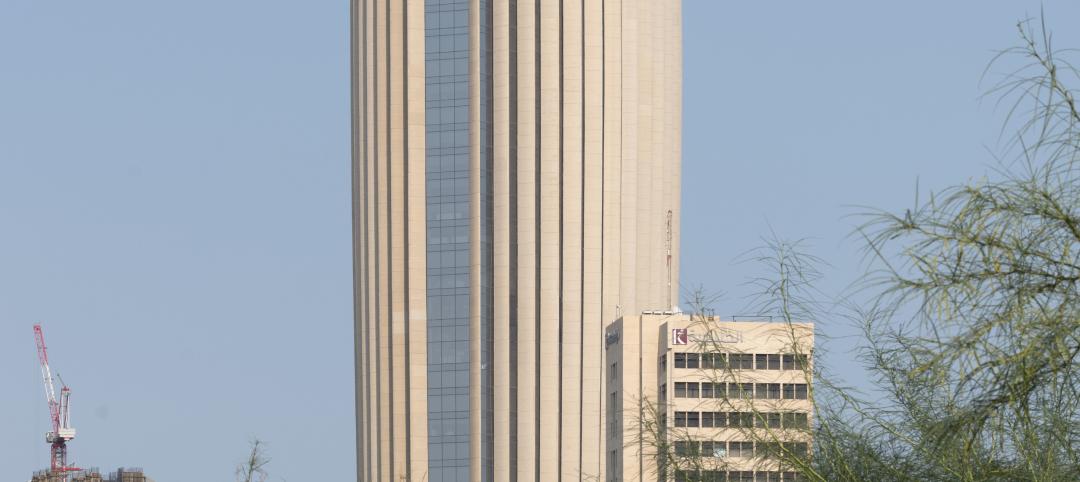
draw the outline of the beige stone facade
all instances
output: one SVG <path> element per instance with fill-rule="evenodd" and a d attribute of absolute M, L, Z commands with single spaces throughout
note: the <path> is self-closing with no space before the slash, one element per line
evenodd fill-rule
<path fill-rule="evenodd" d="M 671 308 L 677 299 L 679 263 L 681 104 L 681 0 L 352 0 L 353 193 L 358 459 L 360 481 L 577 481 L 605 475 L 603 330 L 621 312 Z"/>
<path fill-rule="evenodd" d="M 608 326 L 605 336 L 608 396 L 606 478 L 609 482 L 689 480 L 765 482 L 802 480 L 795 468 L 780 463 L 775 450 L 785 450 L 788 457 L 809 453 L 810 436 L 813 324 L 754 321 L 721 321 L 715 317 L 697 317 L 671 312 L 647 312 L 641 315 L 625 316 Z"/>

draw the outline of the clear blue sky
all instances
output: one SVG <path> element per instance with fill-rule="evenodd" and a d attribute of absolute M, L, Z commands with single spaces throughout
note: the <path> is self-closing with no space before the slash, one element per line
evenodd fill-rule
<path fill-rule="evenodd" d="M 111 469 L 121 465 L 142 466 L 160 482 L 227 481 L 253 435 L 269 441 L 275 480 L 349 480 L 354 477 L 347 19 L 347 1 L 287 1 L 5 0 L 0 3 L 0 480 L 20 481 L 49 462 L 43 436 L 48 426 L 32 338 L 31 323 L 44 322 L 54 365 L 74 388 L 75 462 Z M 1015 45 L 1014 21 L 1039 12 L 1038 2 L 738 2 L 687 0 L 684 7 L 685 63 L 683 284 L 703 284 L 729 293 L 717 306 L 719 314 L 739 313 L 743 306 L 741 281 L 755 268 L 731 263 L 771 228 L 783 236 L 812 238 L 816 253 L 833 263 L 825 289 L 842 289 L 856 273 L 848 204 L 901 209 L 910 203 L 917 175 L 924 187 L 941 187 L 984 174 L 1000 121 L 991 104 L 978 102 L 980 75 L 993 50 Z M 1080 8 L 1058 0 L 1045 3 L 1059 46 L 1080 46 L 1076 25 Z M 826 360 L 838 366 L 851 365 L 842 349 Z M 822 326 L 842 336 L 846 328 Z"/>

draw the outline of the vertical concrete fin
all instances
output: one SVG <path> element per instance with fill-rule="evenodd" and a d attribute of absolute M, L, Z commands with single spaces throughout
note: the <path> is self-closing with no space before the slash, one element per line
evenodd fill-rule
<path fill-rule="evenodd" d="M 379 478 L 385 481 L 393 477 L 392 442 L 393 433 L 390 395 L 392 388 L 389 354 L 390 348 L 390 284 L 389 247 L 390 237 L 389 214 L 389 146 L 390 142 L 389 103 L 390 60 L 389 55 L 389 5 L 387 0 L 375 0 L 375 47 L 378 66 L 375 97 L 376 121 L 376 244 L 376 266 L 378 291 L 375 338 L 377 344 L 376 367 L 378 374 L 377 408 L 379 447 Z"/>
<path fill-rule="evenodd" d="M 518 352 L 517 450 L 518 468 L 517 480 L 521 482 L 537 480 L 537 428 L 539 417 L 536 396 L 538 342 L 537 323 L 537 237 L 537 144 L 537 89 L 536 80 L 537 23 L 536 14 L 537 0 L 517 0 L 517 135 L 517 246 L 518 338 L 517 342 Z"/>
<path fill-rule="evenodd" d="M 510 304 L 510 215 L 510 82 L 510 7 L 507 1 L 494 1 L 493 6 L 493 132 L 493 283 L 494 335 L 493 352 L 494 428 L 493 478 L 495 482 L 507 482 L 511 481 L 510 466 L 510 378 Z"/>
<path fill-rule="evenodd" d="M 426 119 L 425 108 L 426 94 L 425 83 L 424 0 L 407 0 L 405 14 L 406 59 L 407 90 L 406 95 L 406 128 L 407 136 L 406 194 L 407 219 L 406 236 L 408 291 L 407 297 L 408 315 L 407 377 L 405 381 L 408 389 L 409 450 L 407 471 L 409 480 L 424 480 L 428 466 L 427 381 L 427 321 L 426 204 Z"/>
<path fill-rule="evenodd" d="M 559 213 L 560 191 L 560 65 L 560 0 L 539 0 L 539 119 L 539 216 L 539 341 L 538 386 L 545 388 L 539 391 L 539 420 L 547 422 L 539 424 L 539 479 L 545 481 L 558 481 L 558 451 L 560 367 L 559 351 L 560 307 L 560 227 Z"/>
<path fill-rule="evenodd" d="M 560 477 L 563 482 L 580 481 L 582 473 L 581 461 L 582 421 L 582 358 L 584 354 L 582 341 L 583 199 L 584 174 L 583 161 L 583 2 L 579 0 L 561 0 L 561 80 L 560 84 L 561 112 L 561 199 L 560 203 L 561 233 L 561 322 L 560 439 Z"/>
<path fill-rule="evenodd" d="M 408 374 L 406 364 L 407 313 L 405 228 L 407 223 L 405 207 L 405 98 L 406 94 L 405 59 L 404 1 L 389 2 L 388 40 L 389 54 L 389 142 L 388 151 L 389 201 L 387 218 L 389 222 L 389 271 L 390 283 L 389 328 L 390 346 L 388 357 L 390 369 L 390 396 L 392 452 L 392 475 L 396 481 L 408 476 L 406 448 L 408 440 L 406 414 Z"/>
<path fill-rule="evenodd" d="M 604 130 L 603 117 L 604 88 L 603 41 L 603 1 L 585 1 L 582 16 L 583 35 L 582 42 L 582 130 L 583 134 L 582 205 L 582 322 L 581 437 L 581 471 L 583 479 L 602 478 L 603 454 L 600 443 L 604 435 L 602 414 L 600 409 L 603 398 L 603 367 L 602 362 L 604 321 L 601 314 L 602 297 L 603 243 L 603 202 L 604 176 L 603 141 Z"/>

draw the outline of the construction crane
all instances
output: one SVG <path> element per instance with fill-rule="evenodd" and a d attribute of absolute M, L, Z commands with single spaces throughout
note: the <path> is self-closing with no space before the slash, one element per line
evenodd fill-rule
<path fill-rule="evenodd" d="M 38 355 L 50 414 L 52 430 L 46 434 L 46 441 L 51 445 L 51 472 L 55 475 L 60 475 L 66 480 L 68 475 L 81 469 L 67 465 L 67 442 L 74 439 L 76 431 L 70 425 L 70 399 L 71 391 L 60 378 L 61 389 L 59 401 L 56 396 L 52 373 L 49 366 L 47 350 L 41 325 L 35 323 L 34 330 Z"/>

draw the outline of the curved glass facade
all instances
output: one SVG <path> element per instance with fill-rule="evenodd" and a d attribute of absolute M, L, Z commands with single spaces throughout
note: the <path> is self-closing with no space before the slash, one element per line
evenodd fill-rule
<path fill-rule="evenodd" d="M 429 0 L 425 5 L 426 211 L 427 233 L 427 298 L 429 466 L 428 479 L 433 482 L 466 482 L 469 478 L 470 415 L 469 410 L 470 378 L 469 374 L 470 334 L 470 245 L 469 40 L 469 0 Z"/>
<path fill-rule="evenodd" d="M 492 406 L 491 371 L 492 307 L 491 242 L 491 5 L 489 0 L 480 1 L 480 60 L 479 135 L 481 223 L 480 238 L 480 285 L 470 287 L 470 173 L 470 101 L 469 0 L 432 0 L 425 4 L 426 167 L 428 326 L 429 477 L 434 482 L 467 480 L 469 471 L 470 414 L 469 394 L 472 389 L 469 376 L 469 352 L 473 337 L 480 337 L 481 371 L 481 423 L 483 480 L 491 480 Z M 480 289 L 480 333 L 472 333 L 469 326 L 471 289 Z"/>

